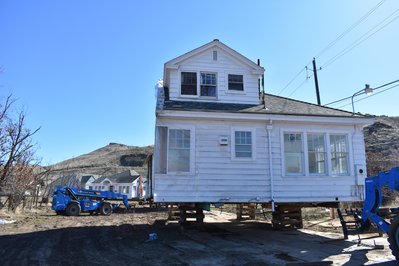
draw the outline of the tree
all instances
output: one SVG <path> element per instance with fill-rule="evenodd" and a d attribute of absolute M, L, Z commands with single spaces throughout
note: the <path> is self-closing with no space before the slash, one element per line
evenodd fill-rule
<path fill-rule="evenodd" d="M 38 161 L 35 155 L 35 146 L 33 142 L 32 137 L 40 128 L 32 131 L 26 127 L 25 122 L 26 115 L 23 111 L 12 113 L 12 106 L 15 101 L 9 95 L 2 104 L 0 101 L 0 195 L 7 196 L 9 209 L 14 210 L 19 206 L 27 195 L 34 193 L 40 183 L 40 175 L 36 173 L 38 165 Z"/>

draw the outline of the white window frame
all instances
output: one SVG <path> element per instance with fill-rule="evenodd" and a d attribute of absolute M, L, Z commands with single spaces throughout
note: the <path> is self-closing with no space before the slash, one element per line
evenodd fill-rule
<path fill-rule="evenodd" d="M 282 168 L 282 175 L 287 177 L 298 176 L 309 176 L 332 177 L 354 177 L 354 171 L 353 173 L 354 165 L 354 157 L 352 144 L 351 139 L 354 133 L 350 131 L 340 130 L 313 130 L 284 128 L 280 130 L 280 140 Z M 301 133 L 303 137 L 302 139 L 303 161 L 303 168 L 304 170 L 302 174 L 286 173 L 285 167 L 284 144 L 284 133 Z M 323 134 L 325 141 L 326 165 L 326 173 L 324 174 L 309 173 L 309 162 L 307 144 L 307 134 Z M 340 174 L 336 174 L 332 173 L 331 153 L 330 144 L 330 135 L 345 135 L 346 137 L 348 152 L 348 173 Z"/>
<path fill-rule="evenodd" d="M 218 74 L 217 72 L 201 71 L 200 71 L 198 76 L 198 73 L 197 76 L 197 80 L 199 76 L 199 85 L 197 89 L 197 93 L 198 93 L 200 98 L 209 98 L 213 99 L 217 98 L 218 92 Z M 201 81 L 201 74 L 208 74 L 215 75 L 216 82 L 215 87 L 215 96 L 205 96 L 201 95 L 201 86 L 204 85 L 206 86 L 206 84 L 202 84 Z"/>
<path fill-rule="evenodd" d="M 246 94 L 246 85 L 245 87 L 246 74 L 242 73 L 235 72 L 233 71 L 234 72 L 229 72 L 225 74 L 226 86 L 225 94 Z M 243 77 L 243 89 L 242 91 L 236 90 L 230 90 L 229 87 L 228 75 L 242 75 Z"/>
<path fill-rule="evenodd" d="M 329 173 L 329 169 L 328 152 L 327 140 L 326 133 L 322 132 L 316 132 L 311 131 L 304 133 L 306 136 L 306 142 L 304 146 L 305 146 L 306 150 L 305 152 L 307 172 L 310 176 L 325 176 Z M 309 166 L 309 159 L 308 140 L 308 135 L 322 135 L 324 139 L 324 156 L 325 156 L 324 160 L 325 160 L 324 164 L 325 172 L 323 173 L 310 173 Z"/>
<path fill-rule="evenodd" d="M 328 136 L 328 149 L 329 157 L 330 171 L 331 175 L 338 176 L 347 176 L 352 174 L 351 169 L 352 162 L 351 157 L 351 151 L 352 151 L 349 140 L 349 134 L 337 133 L 329 133 Z M 349 170 L 345 173 L 333 173 L 332 170 L 332 152 L 330 148 L 331 147 L 331 143 L 330 139 L 331 135 L 338 135 L 345 136 L 345 138 L 347 149 L 347 170 Z"/>
<path fill-rule="evenodd" d="M 255 128 L 243 127 L 232 127 L 230 136 L 231 142 L 231 160 L 234 161 L 255 161 L 256 159 L 256 130 Z M 235 133 L 236 131 L 240 131 L 251 132 L 252 152 L 252 157 L 236 157 L 235 144 Z"/>
<path fill-rule="evenodd" d="M 306 166 L 307 166 L 306 154 L 305 149 L 304 142 L 305 144 L 305 138 L 306 134 L 304 132 L 298 131 L 284 131 L 282 132 L 281 141 L 282 159 L 283 165 L 283 169 L 284 175 L 289 176 L 302 176 L 306 175 L 308 170 Z M 301 166 L 302 172 L 300 173 L 287 173 L 286 170 L 285 165 L 286 167 L 285 158 L 284 139 L 284 134 L 300 134 L 301 136 Z"/>
<path fill-rule="evenodd" d="M 179 97 L 182 98 L 195 99 L 199 99 L 208 100 L 206 99 L 212 100 L 216 100 L 218 99 L 220 83 L 219 80 L 220 73 L 219 72 L 204 70 L 200 69 L 202 70 L 195 69 L 197 70 L 189 69 L 179 69 L 178 74 Z M 183 72 L 187 72 L 196 73 L 197 77 L 197 95 L 186 95 L 181 93 L 181 73 Z M 201 73 L 215 74 L 216 76 L 216 89 L 215 96 L 201 96 Z M 240 94 L 243 91 L 239 91 Z"/>
<path fill-rule="evenodd" d="M 181 125 L 183 126 L 168 126 L 167 135 L 167 155 L 166 172 L 167 174 L 184 175 L 194 175 L 195 155 L 195 127 L 193 126 L 187 126 Z M 189 170 L 188 172 L 180 171 L 170 171 L 169 168 L 169 160 L 170 156 L 169 151 L 169 140 L 170 130 L 189 130 L 190 132 L 190 150 L 189 154 L 190 158 L 189 163 Z"/>

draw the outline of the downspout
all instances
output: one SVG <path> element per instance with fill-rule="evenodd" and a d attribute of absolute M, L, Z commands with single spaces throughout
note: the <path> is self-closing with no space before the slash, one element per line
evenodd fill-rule
<path fill-rule="evenodd" d="M 268 144 L 269 158 L 269 162 L 270 180 L 270 189 L 271 199 L 272 209 L 273 213 L 275 211 L 274 192 L 274 184 L 273 167 L 272 148 L 272 143 L 271 136 L 273 127 L 272 124 L 272 120 L 269 120 L 269 123 L 266 128 L 267 129 L 268 137 Z"/>

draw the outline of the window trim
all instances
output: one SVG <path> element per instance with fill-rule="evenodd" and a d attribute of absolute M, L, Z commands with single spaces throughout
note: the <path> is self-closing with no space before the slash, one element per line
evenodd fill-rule
<path fill-rule="evenodd" d="M 304 139 L 305 133 L 300 131 L 284 131 L 283 130 L 281 139 L 282 159 L 282 169 L 285 177 L 286 176 L 305 176 L 307 173 L 307 163 L 305 155 L 304 143 L 305 143 Z M 299 173 L 287 173 L 285 166 L 286 166 L 285 159 L 284 139 L 284 134 L 300 134 L 301 136 L 301 163 L 302 171 Z"/>
<path fill-rule="evenodd" d="M 218 93 L 218 73 L 216 72 L 204 71 L 200 71 L 199 74 L 199 82 L 196 83 L 199 87 L 198 86 L 197 91 L 199 98 L 204 98 L 217 99 Z M 201 95 L 201 86 L 204 84 L 201 84 L 201 74 L 210 74 L 215 75 L 216 82 L 215 87 L 215 96 L 205 96 Z M 198 84 L 199 83 L 199 85 Z"/>
<path fill-rule="evenodd" d="M 178 76 L 179 96 L 181 98 L 193 99 L 197 99 L 208 100 L 206 99 L 212 100 L 216 100 L 218 99 L 220 83 L 219 84 L 219 79 L 220 73 L 216 71 L 209 71 L 205 69 L 196 70 L 190 69 L 179 69 L 178 72 Z M 197 94 L 195 95 L 186 95 L 181 93 L 182 91 L 181 76 L 182 72 L 187 72 L 196 73 L 197 79 Z M 216 75 L 216 89 L 215 96 L 201 96 L 201 73 L 205 73 L 214 74 Z M 242 93 L 241 91 L 238 92 Z"/>
<path fill-rule="evenodd" d="M 240 73 L 227 73 L 226 82 L 227 80 L 227 91 L 231 93 L 241 93 L 245 92 L 245 88 L 244 88 L 245 82 L 245 78 L 244 74 Z M 230 82 L 229 81 L 229 75 L 242 76 L 242 87 L 243 89 L 241 90 L 231 90 L 229 86 Z"/>
<path fill-rule="evenodd" d="M 193 126 L 187 126 L 181 125 L 183 126 L 168 126 L 167 133 L 167 156 L 166 171 L 166 175 L 170 174 L 179 175 L 194 175 L 195 155 L 195 127 Z M 181 171 L 170 171 L 169 168 L 169 160 L 170 156 L 169 151 L 169 140 L 170 130 L 189 130 L 190 132 L 190 138 L 189 167 L 189 171 L 185 172 Z"/>
<path fill-rule="evenodd" d="M 330 131 L 313 129 L 312 130 L 300 129 L 300 130 L 292 128 L 287 128 L 280 129 L 280 141 L 282 169 L 282 177 L 304 177 L 302 176 L 311 177 L 354 177 L 354 157 L 352 143 L 350 140 L 352 139 L 354 132 L 350 131 L 340 130 L 328 130 Z M 284 142 L 284 133 L 301 133 L 303 137 L 302 143 L 303 155 L 304 158 L 303 163 L 304 170 L 302 174 L 297 174 L 287 173 L 285 169 Z M 307 134 L 323 134 L 325 139 L 326 167 L 326 173 L 322 174 L 309 173 L 309 166 L 307 144 Z M 346 137 L 348 152 L 348 172 L 343 174 L 336 174 L 332 173 L 331 153 L 330 144 L 330 135 L 345 135 Z"/>
<path fill-rule="evenodd" d="M 232 127 L 231 130 L 230 134 L 231 144 L 231 160 L 234 161 L 245 161 L 247 162 L 256 160 L 256 129 L 252 127 Z M 252 153 L 252 157 L 236 157 L 235 150 L 235 133 L 236 131 L 240 131 L 251 132 L 251 138 L 252 144 L 251 142 Z"/>

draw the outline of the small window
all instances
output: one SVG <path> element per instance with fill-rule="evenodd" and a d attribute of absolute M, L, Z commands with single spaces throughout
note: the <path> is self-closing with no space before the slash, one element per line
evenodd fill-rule
<path fill-rule="evenodd" d="M 173 172 L 190 172 L 190 130 L 174 129 L 170 129 L 169 132 L 168 160 L 168 171 Z"/>
<path fill-rule="evenodd" d="M 349 173 L 348 166 L 349 161 L 348 154 L 348 148 L 346 135 L 330 135 L 330 141 L 331 161 L 332 173 L 335 174 L 347 174 Z"/>
<path fill-rule="evenodd" d="M 197 74 L 194 72 L 182 72 L 181 75 L 181 95 L 197 95 Z"/>
<path fill-rule="evenodd" d="M 238 158 L 252 158 L 252 132 L 250 131 L 235 131 L 235 157 Z"/>
<path fill-rule="evenodd" d="M 325 174 L 326 172 L 326 164 L 325 143 L 324 134 L 308 134 L 307 137 L 308 150 L 309 172 L 311 174 Z"/>
<path fill-rule="evenodd" d="M 89 190 L 93 190 L 93 187 L 91 186 L 89 186 Z"/>
<path fill-rule="evenodd" d="M 217 61 L 217 51 L 213 51 L 213 60 L 216 61 Z"/>
<path fill-rule="evenodd" d="M 228 77 L 228 89 L 231 90 L 239 91 L 243 91 L 244 86 L 243 85 L 243 75 L 237 75 L 229 74 Z"/>
<path fill-rule="evenodd" d="M 284 150 L 285 168 L 285 172 L 289 174 L 299 174 L 303 173 L 303 166 L 302 143 L 302 135 L 299 133 L 285 133 L 284 136 Z"/>
<path fill-rule="evenodd" d="M 126 194 L 130 193 L 129 192 L 129 186 L 126 186 Z"/>
<path fill-rule="evenodd" d="M 200 87 L 201 95 L 202 96 L 216 97 L 216 93 L 217 83 L 216 74 L 212 73 L 201 73 Z"/>

